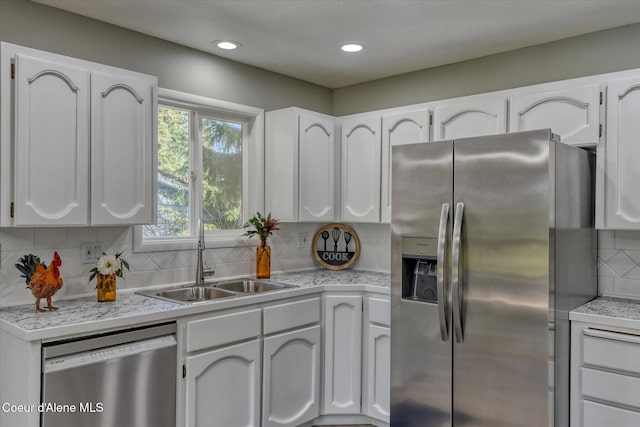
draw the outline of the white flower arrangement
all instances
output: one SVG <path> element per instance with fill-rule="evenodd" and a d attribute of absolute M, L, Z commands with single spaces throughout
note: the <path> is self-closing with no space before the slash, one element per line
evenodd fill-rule
<path fill-rule="evenodd" d="M 98 260 L 96 266 L 90 270 L 92 274 L 89 279 L 89 282 L 95 278 L 98 274 L 105 275 L 109 275 L 114 274 L 118 277 L 123 277 L 123 267 L 130 271 L 129 263 L 121 257 L 123 250 L 114 255 L 110 255 L 103 252 L 101 256 Z"/>
<path fill-rule="evenodd" d="M 121 261 L 114 256 L 116 255 L 104 255 L 99 258 L 97 264 L 97 268 L 100 274 L 104 275 L 108 275 L 115 274 L 117 270 L 121 269 Z"/>

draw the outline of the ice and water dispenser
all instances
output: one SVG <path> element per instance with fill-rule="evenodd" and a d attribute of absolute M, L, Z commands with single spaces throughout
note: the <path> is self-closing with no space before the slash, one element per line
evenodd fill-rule
<path fill-rule="evenodd" d="M 437 304 L 438 300 L 437 295 L 437 238 L 413 237 L 402 237 L 402 298 L 418 301 Z"/>

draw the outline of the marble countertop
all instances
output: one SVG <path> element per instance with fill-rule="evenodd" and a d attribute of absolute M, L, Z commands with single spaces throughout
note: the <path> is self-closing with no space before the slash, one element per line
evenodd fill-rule
<path fill-rule="evenodd" d="M 315 270 L 313 271 L 282 273 L 272 275 L 270 280 L 283 283 L 296 285 L 304 288 L 322 285 L 340 285 L 365 284 L 375 286 L 390 287 L 390 274 L 386 273 L 352 270 L 333 271 L 327 270 Z"/>
<path fill-rule="evenodd" d="M 636 329 L 640 330 L 640 300 L 606 297 L 599 297 L 585 304 L 570 312 L 570 320 L 577 321 L 595 323 L 610 326 Z"/>
<path fill-rule="evenodd" d="M 0 309 L 0 328 L 25 340 L 53 340 L 76 335 L 96 333 L 133 326 L 174 320 L 182 316 L 208 312 L 277 300 L 286 297 L 302 296 L 327 290 L 345 290 L 352 291 L 377 290 L 385 293 L 389 292 L 390 274 L 353 270 L 339 271 L 313 270 L 309 271 L 273 274 L 269 280 L 298 286 L 295 288 L 248 296 L 236 297 L 195 304 L 181 304 L 144 296 L 129 292 L 119 292 L 116 302 L 100 303 L 96 301 L 95 296 L 89 297 L 54 301 L 59 310 L 54 312 L 36 313 L 34 304 L 17 306 Z"/>

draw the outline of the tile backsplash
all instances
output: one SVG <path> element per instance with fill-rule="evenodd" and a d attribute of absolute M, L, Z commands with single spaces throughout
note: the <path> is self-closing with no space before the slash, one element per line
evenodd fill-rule
<path fill-rule="evenodd" d="M 598 236 L 598 286 L 600 295 L 630 298 L 640 298 L 640 231 L 599 231 Z"/>
<path fill-rule="evenodd" d="M 33 298 L 14 265 L 23 254 L 33 253 L 48 263 L 57 249 L 63 261 L 61 272 L 64 282 L 63 288 L 56 294 L 56 298 L 85 295 L 94 293 L 94 283 L 88 284 L 89 271 L 95 264 L 82 264 L 81 245 L 86 242 L 100 242 L 103 250 L 111 253 L 125 249 L 125 256 L 131 265 L 131 271 L 125 273 L 124 279 L 118 279 L 118 288 L 135 289 L 150 286 L 187 282 L 194 279 L 196 252 L 192 250 L 134 253 L 132 249 L 132 227 L 93 227 L 89 228 L 12 228 L 0 229 L 0 307 L 34 302 Z M 598 231 L 598 286 L 600 295 L 634 298 L 640 298 L 640 231 Z M 297 247 L 298 233 L 306 233 L 310 242 L 316 230 L 323 224 L 283 224 L 281 229 L 270 238 L 273 272 L 302 270 L 317 267 L 308 245 L 302 249 Z M 353 267 L 364 270 L 388 272 L 390 268 L 390 226 L 375 224 L 350 224 L 358 234 L 361 242 L 361 255 Z M 207 267 L 216 269 L 215 278 L 221 278 L 253 274 L 255 270 L 255 246 L 212 249 L 203 252 Z"/>
<path fill-rule="evenodd" d="M 14 265 L 25 254 L 32 253 L 38 256 L 47 264 L 52 260 L 54 250 L 58 251 L 62 259 L 61 275 L 64 280 L 64 285 L 54 298 L 81 296 L 94 293 L 95 282 L 88 283 L 89 271 L 95 264 L 82 264 L 81 247 L 86 242 L 99 242 L 103 251 L 110 253 L 125 250 L 124 256 L 130 264 L 131 271 L 125 271 L 125 277 L 118 280 L 118 288 L 132 289 L 192 281 L 195 276 L 196 250 L 133 253 L 132 227 L 91 227 L 87 228 L 0 228 L 0 307 L 32 303 L 33 297 Z M 318 266 L 312 256 L 309 243 L 305 248 L 297 248 L 298 233 L 306 233 L 310 242 L 315 232 L 323 224 L 284 224 L 268 241 L 272 249 L 272 272 L 310 269 Z M 361 254 L 353 267 L 358 269 L 388 272 L 390 267 L 390 226 L 374 224 L 352 224 L 361 241 Z M 215 279 L 254 274 L 255 270 L 255 246 L 242 247 L 211 249 L 205 251 L 203 255 L 206 267 L 215 269 Z"/>

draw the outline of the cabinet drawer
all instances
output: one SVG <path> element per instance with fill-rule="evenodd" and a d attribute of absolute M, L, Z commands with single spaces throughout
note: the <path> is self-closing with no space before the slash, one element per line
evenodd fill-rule
<path fill-rule="evenodd" d="M 212 317 L 188 322 L 186 326 L 186 351 L 191 352 L 203 349 L 227 344 L 259 336 L 260 334 L 260 321 L 261 309 L 255 309 L 253 310 L 245 311 Z"/>
<path fill-rule="evenodd" d="M 377 298 L 369 298 L 369 323 L 375 323 L 380 324 L 386 326 L 390 326 L 390 301 L 388 300 Z"/>
<path fill-rule="evenodd" d="M 636 374 L 640 374 L 640 336 L 629 334 L 587 328 L 583 330 L 584 337 L 583 338 L 583 364 L 587 365 L 631 372 Z"/>
<path fill-rule="evenodd" d="M 264 334 L 268 334 L 283 330 L 290 329 L 313 323 L 320 322 L 320 297 L 315 298 L 276 305 L 264 308 L 264 324 L 263 326 Z"/>
<path fill-rule="evenodd" d="M 636 427 L 640 425 L 640 413 L 591 402 L 584 402 L 583 411 L 583 427 L 601 427 L 605 426 L 626 427 Z"/>
<path fill-rule="evenodd" d="M 586 368 L 581 368 L 582 382 L 582 393 L 584 397 L 597 399 L 635 407 L 640 410 L 640 378 Z"/>

